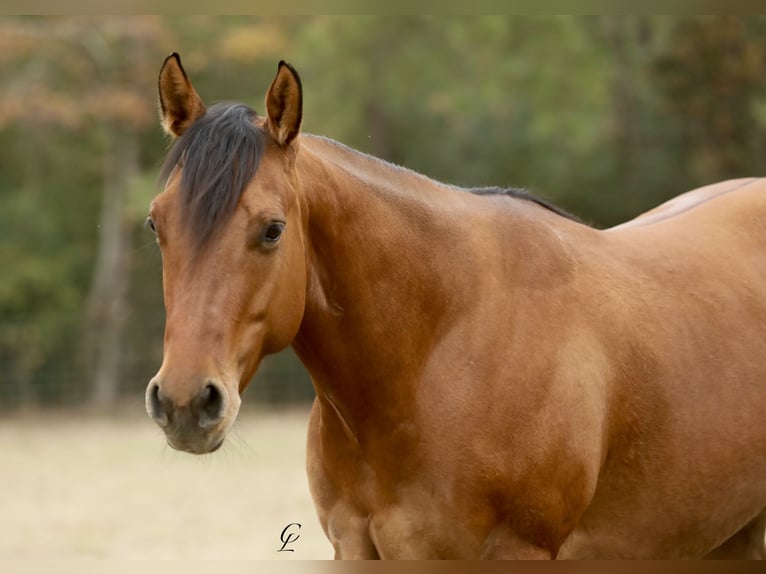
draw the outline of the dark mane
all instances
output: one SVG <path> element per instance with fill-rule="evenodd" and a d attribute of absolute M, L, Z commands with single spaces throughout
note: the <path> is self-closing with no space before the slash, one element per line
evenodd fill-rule
<path fill-rule="evenodd" d="M 520 199 L 531 201 L 561 216 L 579 223 L 584 223 L 576 216 L 571 214 L 546 200 L 536 196 L 523 189 L 513 188 L 487 187 L 480 187 L 478 188 L 469 188 L 465 191 L 478 195 L 504 195 Z"/>
<path fill-rule="evenodd" d="M 514 188 L 503 188 L 495 186 L 465 188 L 436 181 L 437 184 L 444 185 L 461 192 L 468 192 L 477 195 L 503 195 L 533 202 L 550 211 L 570 220 L 587 225 L 583 220 L 550 202 L 534 195 L 524 189 Z M 378 164 L 434 182 L 430 177 L 360 151 L 327 137 L 312 135 L 316 139 L 344 151 Z"/>
<path fill-rule="evenodd" d="M 177 165 L 183 165 L 180 187 L 183 225 L 194 235 L 194 244 L 198 250 L 233 212 L 242 193 L 255 174 L 264 149 L 266 134 L 252 123 L 257 114 L 246 105 L 235 103 L 220 103 L 211 107 L 205 115 L 197 120 L 174 144 L 167 156 L 160 173 L 160 182 L 164 186 Z"/>

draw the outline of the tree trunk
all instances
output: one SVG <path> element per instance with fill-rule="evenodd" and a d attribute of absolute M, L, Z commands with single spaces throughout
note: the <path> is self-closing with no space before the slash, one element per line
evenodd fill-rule
<path fill-rule="evenodd" d="M 615 16 L 604 16 L 605 29 L 608 45 L 613 57 L 613 75 L 611 86 L 613 114 L 614 138 L 619 169 L 623 171 L 628 169 L 634 154 L 635 132 L 635 103 L 634 98 L 635 88 L 632 84 L 632 64 L 630 53 L 632 39 L 629 34 L 629 28 L 630 22 L 626 22 L 625 17 Z"/>
<path fill-rule="evenodd" d="M 126 212 L 126 202 L 130 183 L 138 172 L 138 149 L 137 134 L 130 128 L 121 129 L 110 125 L 105 131 L 103 198 L 100 217 L 98 249 L 88 301 L 85 331 L 85 347 L 87 366 L 91 374 L 90 403 L 98 407 L 104 407 L 114 404 L 119 395 L 119 378 L 122 338 L 127 308 L 131 236 L 130 225 Z"/>

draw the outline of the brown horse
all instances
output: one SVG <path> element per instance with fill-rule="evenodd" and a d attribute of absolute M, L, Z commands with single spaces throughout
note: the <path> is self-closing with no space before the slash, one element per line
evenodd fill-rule
<path fill-rule="evenodd" d="M 471 558 L 642 557 L 763 556 L 766 489 L 766 181 L 755 179 L 730 181 L 693 191 L 631 222 L 608 230 L 592 229 L 519 190 L 461 190 L 362 154 L 328 139 L 301 134 L 302 88 L 294 68 L 282 62 L 267 94 L 265 118 L 240 104 L 220 104 L 207 111 L 174 54 L 165 61 L 159 81 L 163 126 L 176 140 L 164 166 L 165 190 L 153 200 L 149 220 L 163 254 L 163 285 L 167 314 L 163 365 L 147 388 L 147 409 L 175 448 L 195 453 L 213 452 L 222 442 L 237 415 L 241 394 L 264 356 L 291 344 L 312 376 L 316 397 L 308 428 L 308 477 L 320 521 L 339 558 Z"/>

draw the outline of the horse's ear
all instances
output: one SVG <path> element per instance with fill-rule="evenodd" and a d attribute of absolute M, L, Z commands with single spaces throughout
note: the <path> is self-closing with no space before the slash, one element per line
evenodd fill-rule
<path fill-rule="evenodd" d="M 161 111 L 162 126 L 166 133 L 173 137 L 180 137 L 194 121 L 205 114 L 206 110 L 205 105 L 191 84 L 181 64 L 180 57 L 176 52 L 167 57 L 160 72 L 158 86 Z"/>
<path fill-rule="evenodd" d="M 299 133 L 302 119 L 302 91 L 301 80 L 293 67 L 284 61 L 280 61 L 277 74 L 270 86 L 265 99 L 267 114 L 267 128 L 270 134 L 280 146 L 285 147 L 292 143 Z"/>

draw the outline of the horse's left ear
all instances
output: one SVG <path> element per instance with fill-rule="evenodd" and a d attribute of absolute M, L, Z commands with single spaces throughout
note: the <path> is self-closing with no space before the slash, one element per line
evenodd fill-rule
<path fill-rule="evenodd" d="M 301 80 L 293 67 L 284 61 L 280 61 L 277 74 L 268 90 L 265 100 L 267 115 L 267 128 L 270 134 L 280 146 L 285 147 L 294 141 L 300 130 L 302 118 L 302 91 Z"/>

